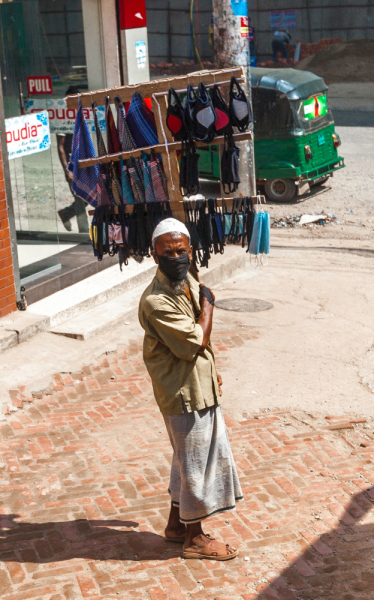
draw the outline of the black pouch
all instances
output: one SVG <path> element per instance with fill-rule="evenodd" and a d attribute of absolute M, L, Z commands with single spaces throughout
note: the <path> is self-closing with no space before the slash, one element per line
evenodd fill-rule
<path fill-rule="evenodd" d="M 193 264 L 197 271 L 197 264 L 200 263 L 203 255 L 202 252 L 202 247 L 200 239 L 197 228 L 196 217 L 196 212 L 195 203 L 188 201 L 184 201 L 185 223 L 190 235 L 190 243 L 193 248 Z"/>
<path fill-rule="evenodd" d="M 185 102 L 185 106 L 183 112 L 183 121 L 185 129 L 187 133 L 187 137 L 190 141 L 193 139 L 194 125 L 194 111 L 195 105 L 197 98 L 196 94 L 191 85 L 187 85 L 187 92 Z"/>
<path fill-rule="evenodd" d="M 200 188 L 199 181 L 199 174 L 198 163 L 200 156 L 196 151 L 193 142 L 186 142 L 182 147 L 182 155 L 180 163 L 180 188 L 183 195 L 194 195 L 198 193 Z"/>
<path fill-rule="evenodd" d="M 247 202 L 246 225 L 246 238 L 247 248 L 246 252 L 249 252 L 249 248 L 252 236 L 255 214 L 256 214 L 253 206 L 252 199 L 249 197 L 244 198 Z"/>
<path fill-rule="evenodd" d="M 234 193 L 238 188 L 240 183 L 239 170 L 239 159 L 240 149 L 235 144 L 232 136 L 227 136 L 225 139 L 224 146 L 221 157 L 221 182 L 225 193 L 228 194 Z"/>
<path fill-rule="evenodd" d="M 168 92 L 168 106 L 167 110 L 166 123 L 169 129 L 173 136 L 174 140 L 180 141 L 188 138 L 188 132 L 185 126 L 183 116 L 183 112 L 184 110 L 179 96 L 172 87 Z"/>
<path fill-rule="evenodd" d="M 147 206 L 146 227 L 147 237 L 147 243 L 150 249 L 152 246 L 152 237 L 154 230 L 158 224 L 160 222 L 166 218 L 172 217 L 172 213 L 169 201 L 162 201 L 154 203 L 148 203 Z"/>
<path fill-rule="evenodd" d="M 230 89 L 230 96 L 229 109 L 231 125 L 237 127 L 238 131 L 242 132 L 246 131 L 252 119 L 252 114 L 250 104 L 243 89 L 242 89 L 234 76 L 231 78 Z M 234 89 L 235 86 L 236 92 Z"/>
<path fill-rule="evenodd" d="M 198 216 L 197 227 L 197 231 L 201 242 L 202 250 L 202 257 L 199 264 L 203 267 L 208 267 L 208 262 L 211 257 L 213 242 L 213 230 L 211 220 L 211 216 L 208 209 L 206 200 L 197 200 L 196 204 Z"/>
<path fill-rule="evenodd" d="M 220 253 L 223 254 L 224 252 L 224 246 L 223 223 L 223 215 L 218 211 L 216 199 L 210 198 L 208 201 L 208 208 L 211 220 L 212 230 L 212 235 L 214 254 Z"/>
<path fill-rule="evenodd" d="M 215 135 L 215 128 L 216 116 L 211 99 L 204 84 L 200 82 L 193 108 L 193 138 L 198 141 L 209 143 L 212 141 Z"/>
<path fill-rule="evenodd" d="M 213 86 L 212 98 L 212 102 L 214 110 L 216 115 L 215 128 L 216 134 L 219 136 L 226 135 L 230 135 L 234 132 L 230 121 L 230 117 L 229 108 L 227 104 L 223 98 L 220 90 L 217 84 Z"/>

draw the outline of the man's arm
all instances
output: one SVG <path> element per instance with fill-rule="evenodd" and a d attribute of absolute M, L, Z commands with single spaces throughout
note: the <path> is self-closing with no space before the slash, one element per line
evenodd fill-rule
<path fill-rule="evenodd" d="M 200 353 L 204 351 L 207 346 L 209 342 L 212 328 L 212 322 L 214 303 L 215 299 L 214 295 L 209 288 L 201 284 L 200 287 L 200 300 L 202 311 L 202 313 L 198 321 L 198 323 L 201 327 L 203 331 L 203 341 L 201 346 L 199 350 Z M 222 397 L 222 379 L 221 375 L 217 373 L 217 378 L 219 389 L 219 393 Z"/>
<path fill-rule="evenodd" d="M 200 286 L 200 298 L 201 308 L 202 312 L 200 317 L 197 322 L 201 327 L 203 331 L 203 341 L 199 351 L 200 353 L 205 350 L 209 342 L 211 334 L 214 303 L 215 298 L 211 290 L 202 284 Z"/>

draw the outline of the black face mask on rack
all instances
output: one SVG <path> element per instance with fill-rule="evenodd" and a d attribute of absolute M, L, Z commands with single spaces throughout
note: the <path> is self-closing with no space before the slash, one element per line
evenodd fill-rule
<path fill-rule="evenodd" d="M 175 258 L 166 256 L 163 256 L 156 253 L 158 260 L 159 266 L 162 272 L 170 279 L 174 281 L 181 281 L 185 279 L 191 263 L 190 258 L 188 253 L 183 254 L 180 256 Z"/>

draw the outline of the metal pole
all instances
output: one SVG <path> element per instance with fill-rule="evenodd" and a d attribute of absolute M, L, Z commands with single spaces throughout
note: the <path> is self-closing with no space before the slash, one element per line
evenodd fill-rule
<path fill-rule="evenodd" d="M 246 81 L 244 85 L 246 95 L 251 101 L 250 55 L 249 38 L 243 27 L 243 19 L 248 18 L 247 0 L 243 0 L 235 3 L 230 0 L 213 0 L 214 51 L 214 62 L 218 68 L 228 68 L 236 66 L 244 66 Z M 241 181 L 239 192 L 245 196 L 251 196 L 256 194 L 254 151 L 254 140 L 239 143 L 240 150 L 239 173 Z"/>

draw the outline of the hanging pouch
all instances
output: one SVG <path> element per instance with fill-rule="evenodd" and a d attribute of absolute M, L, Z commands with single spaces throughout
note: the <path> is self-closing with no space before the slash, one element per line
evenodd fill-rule
<path fill-rule="evenodd" d="M 217 202 L 215 199 L 210 198 L 208 201 L 208 205 L 211 223 L 212 229 L 212 234 L 214 253 L 223 253 L 223 234 L 222 223 L 220 219 L 222 213 L 218 213 Z"/>
<path fill-rule="evenodd" d="M 196 151 L 195 146 L 191 143 L 187 156 L 187 179 L 189 194 L 194 195 L 198 193 L 200 189 L 199 180 L 199 173 L 198 164 L 200 156 Z"/>
<path fill-rule="evenodd" d="M 232 126 L 235 126 L 241 132 L 245 132 L 252 120 L 252 115 L 250 105 L 244 91 L 240 86 L 235 77 L 231 77 L 230 90 L 230 98 L 229 107 L 230 119 Z"/>
<path fill-rule="evenodd" d="M 119 244 L 117 245 L 123 244 L 123 240 L 121 224 L 119 223 L 109 223 L 108 227 L 109 239 L 109 244 L 113 244 L 114 243 Z"/>
<path fill-rule="evenodd" d="M 213 232 L 210 214 L 208 209 L 206 200 L 200 201 L 199 199 L 196 204 L 198 215 L 197 229 L 199 237 L 201 242 L 203 255 L 200 263 L 202 267 L 208 267 L 208 262 L 211 256 L 212 247 L 213 243 Z"/>
<path fill-rule="evenodd" d="M 155 200 L 151 175 L 151 171 L 148 157 L 144 151 L 142 151 L 141 159 L 142 163 L 143 175 L 144 182 L 145 198 L 147 203 L 151 202 L 155 202 Z"/>
<path fill-rule="evenodd" d="M 179 181 L 180 189 L 183 195 L 183 196 L 187 195 L 187 159 L 185 147 L 183 149 L 183 143 L 182 146 L 182 155 L 180 159 L 179 170 Z"/>
<path fill-rule="evenodd" d="M 164 202 L 168 201 L 168 196 L 164 186 L 164 174 L 162 170 L 160 162 L 158 161 L 156 153 L 151 149 L 150 162 L 149 161 L 152 184 L 155 200 L 159 202 Z"/>
<path fill-rule="evenodd" d="M 180 141 L 185 139 L 189 136 L 183 120 L 183 107 L 180 99 L 178 95 L 173 88 L 170 88 L 168 92 L 168 106 L 167 110 L 166 123 L 169 129 L 172 134 L 175 141 Z"/>
<path fill-rule="evenodd" d="M 190 235 L 190 242 L 193 248 L 193 263 L 196 269 L 197 267 L 197 263 L 200 263 L 202 258 L 202 247 L 200 239 L 197 228 L 196 217 L 196 211 L 194 208 L 194 202 L 184 201 L 185 223 Z"/>
<path fill-rule="evenodd" d="M 134 198 L 128 173 L 128 169 L 124 162 L 122 157 L 120 157 L 120 161 L 122 176 L 121 180 L 122 202 L 124 204 L 134 204 Z"/>
<path fill-rule="evenodd" d="M 226 213 L 224 216 L 224 234 L 226 237 L 230 234 L 232 222 L 232 216 L 230 213 Z"/>
<path fill-rule="evenodd" d="M 221 157 L 221 181 L 225 194 L 232 194 L 237 190 L 240 183 L 239 170 L 239 159 L 240 149 L 235 144 L 232 136 L 225 136 L 224 146 Z"/>
<path fill-rule="evenodd" d="M 230 135 L 234 132 L 230 121 L 229 107 L 223 98 L 220 90 L 217 84 L 213 87 L 212 98 L 212 102 L 213 106 L 216 116 L 215 127 L 216 135 L 220 136 L 225 135 Z"/>
<path fill-rule="evenodd" d="M 197 98 L 196 94 L 191 85 L 187 85 L 187 91 L 184 110 L 183 111 L 183 120 L 184 124 L 187 134 L 188 139 L 192 140 L 194 131 L 194 113 L 195 105 Z"/>
<path fill-rule="evenodd" d="M 193 138 L 198 141 L 209 143 L 213 140 L 215 133 L 215 128 L 216 116 L 211 99 L 204 84 L 200 81 L 193 110 Z"/>
<path fill-rule="evenodd" d="M 262 215 L 262 226 L 260 246 L 260 253 L 265 254 L 269 254 L 270 250 L 270 221 L 268 213 L 263 212 Z"/>

